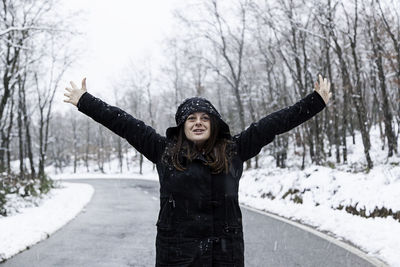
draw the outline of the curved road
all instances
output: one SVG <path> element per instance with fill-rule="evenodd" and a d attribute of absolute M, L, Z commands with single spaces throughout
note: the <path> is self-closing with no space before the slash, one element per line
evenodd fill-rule
<path fill-rule="evenodd" d="M 22 267 L 27 266 L 31 267 L 62 266 L 117 266 L 155 266 L 155 241 L 156 229 L 155 225 L 159 209 L 158 192 L 158 183 L 154 181 L 138 180 L 106 180 L 75 180 L 71 181 L 88 183 L 95 187 L 95 193 L 92 200 L 83 211 L 73 220 L 46 240 L 17 255 L 0 265 L 2 267 L 15 266 Z M 272 266 L 290 267 L 295 266 L 340 266 L 363 267 L 374 266 L 369 262 L 326 240 L 294 226 L 264 215 L 242 208 L 244 228 L 245 250 L 245 259 L 247 267 Z"/>

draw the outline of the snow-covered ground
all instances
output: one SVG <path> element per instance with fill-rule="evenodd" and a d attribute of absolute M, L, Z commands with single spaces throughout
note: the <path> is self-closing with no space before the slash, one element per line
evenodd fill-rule
<path fill-rule="evenodd" d="M 352 145 L 352 137 L 348 137 L 348 161 L 346 165 L 339 164 L 332 168 L 317 166 L 307 162 L 305 170 L 299 170 L 301 156 L 296 155 L 301 149 L 289 146 L 287 164 L 288 168 L 284 169 L 276 168 L 274 159 L 265 153 L 259 158 L 260 169 L 245 171 L 241 180 L 239 196 L 241 204 L 269 212 L 303 223 L 337 238 L 353 244 L 370 255 L 386 262 L 391 266 L 400 266 L 400 221 L 391 217 L 383 218 L 366 218 L 348 213 L 339 207 L 353 207 L 356 212 L 364 212 L 367 217 L 375 210 L 385 208 L 395 213 L 400 211 L 400 157 L 395 157 L 387 161 L 387 150 L 380 150 L 381 142 L 378 129 L 374 127 L 371 131 L 371 140 L 372 146 L 371 155 L 375 167 L 367 174 L 359 171 L 365 167 L 365 162 L 361 137 L 356 135 L 356 144 Z M 150 162 L 145 159 L 141 176 L 137 166 L 128 170 L 124 164 L 122 175 L 119 171 L 117 160 L 106 164 L 104 169 L 107 174 L 102 174 L 97 170 L 95 165 L 90 166 L 90 172 L 86 173 L 86 168 L 80 165 L 76 174 L 72 174 L 72 168 L 65 168 L 63 174 L 56 174 L 52 168 L 47 170 L 53 178 L 64 183 L 63 179 L 84 178 L 129 178 L 152 179 L 157 180 L 157 174 Z M 5 221 L 12 219 L 16 221 L 25 220 L 29 222 L 29 218 L 19 219 L 21 215 L 37 214 L 32 211 L 45 207 L 46 203 L 53 203 L 48 212 L 59 209 L 53 207 L 62 204 L 50 195 L 39 207 L 20 210 L 20 212 L 8 218 L 0 218 L 0 239 L 7 238 L 12 239 L 13 234 L 7 235 L 8 229 L 15 229 L 9 224 L 1 224 Z M 26 244 L 14 252 L 6 251 L 0 245 L 0 255 L 10 255 L 33 243 L 27 240 Z M 76 196 L 76 190 L 56 189 L 63 192 Z M 86 193 L 89 200 L 92 193 L 89 189 Z M 54 229 L 54 225 L 48 222 L 49 228 Z M 43 215 L 33 215 L 37 217 L 48 218 Z M 88 202 L 82 201 L 80 208 Z M 57 228 L 66 223 L 58 223 Z M 334 157 L 328 161 L 335 162 Z M 52 231 L 42 231 L 47 234 Z"/>
<path fill-rule="evenodd" d="M 32 199 L 28 202 L 22 202 L 17 196 L 10 196 L 15 209 L 11 210 L 12 215 L 5 217 L 0 217 L 0 262 L 10 257 L 32 245 L 48 237 L 75 217 L 84 207 L 90 200 L 94 192 L 93 187 L 87 184 L 69 183 L 61 183 L 57 189 L 52 189 L 49 194 L 41 198 Z"/>
<path fill-rule="evenodd" d="M 142 169 L 142 174 L 140 174 L 138 154 L 132 149 L 126 154 L 124 159 L 121 173 L 119 163 L 120 162 L 116 159 L 109 162 L 105 163 L 103 167 L 104 173 L 101 172 L 97 164 L 93 164 L 88 166 L 89 170 L 83 165 L 78 166 L 76 171 L 74 174 L 73 166 L 69 166 L 62 169 L 62 173 L 51 166 L 50 166 L 45 169 L 46 173 L 50 175 L 52 179 L 61 181 L 67 179 L 89 179 L 93 178 L 98 179 L 107 179 L 111 178 L 124 179 L 143 179 L 158 180 L 158 176 L 154 165 L 144 157 Z M 126 162 L 127 158 L 131 163 L 128 168 Z"/>
<path fill-rule="evenodd" d="M 301 171 L 297 166 L 301 161 L 299 156 L 295 156 L 295 149 L 291 146 L 288 151 L 287 169 L 274 168 L 275 162 L 272 156 L 265 155 L 260 160 L 261 168 L 244 172 L 240 185 L 239 199 L 242 204 L 261 210 L 267 211 L 313 227 L 320 231 L 327 232 L 338 239 L 348 241 L 370 255 L 379 258 L 392 266 L 400 266 L 400 217 L 396 220 L 390 216 L 383 218 L 367 218 L 351 214 L 338 207 L 352 207 L 359 213 L 364 212 L 367 217 L 376 209 L 384 212 L 384 208 L 400 215 L 400 157 L 394 157 L 387 161 L 387 150 L 380 150 L 381 142 L 378 128 L 373 128 L 370 133 L 372 146 L 371 155 L 375 167 L 367 174 L 362 172 L 354 173 L 367 164 L 364 156 L 361 135 L 356 135 L 354 146 L 352 142 L 352 137 L 348 137 L 348 165 L 337 165 L 333 168 L 319 166 L 307 164 L 305 169 Z M 330 161 L 335 162 L 333 157 Z"/>

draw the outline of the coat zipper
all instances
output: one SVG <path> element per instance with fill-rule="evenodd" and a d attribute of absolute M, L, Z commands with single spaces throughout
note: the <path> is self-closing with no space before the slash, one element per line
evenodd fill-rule
<path fill-rule="evenodd" d="M 173 198 L 172 194 L 170 194 L 169 199 L 169 203 L 172 203 L 172 207 L 175 208 L 176 204 L 175 205 L 175 200 Z"/>
<path fill-rule="evenodd" d="M 228 203 L 227 198 L 227 194 L 224 195 L 225 209 L 225 223 L 224 230 L 225 232 L 229 232 L 228 217 L 228 209 L 227 207 Z"/>

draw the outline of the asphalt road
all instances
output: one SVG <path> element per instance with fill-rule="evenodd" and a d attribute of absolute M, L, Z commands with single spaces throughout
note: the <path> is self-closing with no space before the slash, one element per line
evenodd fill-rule
<path fill-rule="evenodd" d="M 153 181 L 137 180 L 72 180 L 87 183 L 94 185 L 95 193 L 92 200 L 83 211 L 73 220 L 46 240 L 15 256 L 0 265 L 1 267 L 16 266 L 21 267 L 86 266 L 117 266 L 155 266 L 155 251 L 156 221 L 159 207 L 158 194 L 158 183 Z M 367 267 L 373 265 L 352 253 L 326 240 L 294 226 L 261 214 L 242 208 L 244 228 L 245 250 L 245 261 L 247 267 L 274 266 L 290 267 L 295 266 L 322 266 L 326 267 L 335 266 Z"/>

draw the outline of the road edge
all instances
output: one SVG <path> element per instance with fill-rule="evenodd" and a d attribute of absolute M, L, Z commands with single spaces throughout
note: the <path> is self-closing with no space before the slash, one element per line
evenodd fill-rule
<path fill-rule="evenodd" d="M 240 204 L 241 207 L 260 214 L 267 216 L 286 223 L 306 231 L 317 236 L 326 240 L 346 250 L 367 261 L 375 266 L 380 267 L 390 267 L 388 264 L 377 258 L 366 254 L 366 253 L 358 248 L 346 243 L 339 240 L 325 233 L 319 231 L 315 229 L 310 226 L 296 222 L 267 211 L 263 210 L 259 210 L 249 206 L 242 204 Z"/>

